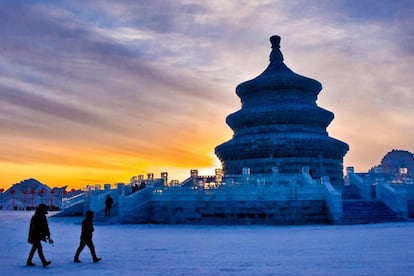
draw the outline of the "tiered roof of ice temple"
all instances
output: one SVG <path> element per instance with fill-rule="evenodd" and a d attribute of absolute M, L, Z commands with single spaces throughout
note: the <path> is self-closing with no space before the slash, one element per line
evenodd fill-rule
<path fill-rule="evenodd" d="M 310 168 L 311 173 L 314 177 L 329 176 L 332 184 L 343 184 L 343 158 L 349 149 L 347 144 L 329 136 L 326 129 L 334 117 L 333 113 L 320 107 L 316 103 L 317 97 L 322 88 L 321 84 L 316 80 L 296 74 L 284 64 L 283 56 L 280 50 L 280 36 L 272 36 L 270 40 L 273 47 L 270 56 L 270 63 L 263 73 L 251 80 L 239 84 L 236 89 L 236 94 L 241 98 L 241 109 L 227 117 L 226 122 L 234 132 L 233 138 L 226 142 L 216 147 L 215 151 L 222 164 L 224 175 L 241 174 L 243 170 L 249 170 L 251 174 L 270 174 L 276 166 L 280 173 L 298 173 L 304 165 Z"/>

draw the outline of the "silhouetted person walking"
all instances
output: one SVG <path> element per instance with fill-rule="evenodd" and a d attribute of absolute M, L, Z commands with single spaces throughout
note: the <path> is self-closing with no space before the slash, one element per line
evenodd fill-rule
<path fill-rule="evenodd" d="M 53 240 L 50 237 L 50 232 L 46 216 L 48 208 L 45 204 L 40 204 L 36 210 L 31 220 L 30 225 L 28 238 L 28 242 L 32 244 L 32 247 L 27 260 L 26 265 L 28 266 L 32 266 L 36 265 L 32 261 L 32 259 L 36 250 L 38 251 L 39 258 L 41 259 L 43 267 L 45 267 L 51 264 L 51 261 L 47 261 L 44 256 L 41 241 L 47 241 L 51 244 L 53 244 Z"/>
<path fill-rule="evenodd" d="M 113 201 L 112 197 L 108 194 L 106 199 L 105 202 L 105 207 L 106 205 L 105 212 L 105 217 L 110 216 L 111 214 L 111 210 L 113 202 Z"/>
<path fill-rule="evenodd" d="M 92 239 L 94 229 L 93 224 L 94 211 L 87 211 L 86 214 L 85 218 L 82 223 L 82 228 L 80 240 L 80 244 L 75 254 L 74 258 L 74 262 L 76 263 L 80 263 L 79 256 L 82 250 L 84 249 L 85 245 L 89 247 L 93 260 L 94 263 L 98 262 L 102 260 L 96 256 L 95 249 Z"/>

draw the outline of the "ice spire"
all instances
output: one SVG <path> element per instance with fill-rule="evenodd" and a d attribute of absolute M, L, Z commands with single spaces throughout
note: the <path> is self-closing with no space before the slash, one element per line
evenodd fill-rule
<path fill-rule="evenodd" d="M 271 46 L 272 50 L 270 55 L 270 59 L 269 59 L 271 63 L 283 63 L 283 56 L 280 50 L 280 45 L 281 37 L 277 35 L 274 35 L 270 37 Z"/>

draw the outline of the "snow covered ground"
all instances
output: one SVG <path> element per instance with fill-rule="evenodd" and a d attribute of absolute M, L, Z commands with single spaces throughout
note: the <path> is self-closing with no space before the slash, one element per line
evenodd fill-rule
<path fill-rule="evenodd" d="M 46 258 L 51 260 L 53 264 L 43 269 L 36 253 L 34 260 L 36 267 L 26 267 L 25 262 L 31 246 L 26 242 L 29 222 L 34 211 L 0 211 L 0 270 L 2 275 L 151 275 L 414 275 L 414 222 L 399 223 L 345 226 L 319 225 L 305 226 L 210 226 L 176 225 L 124 225 L 95 223 L 94 240 L 98 256 L 104 259 L 99 263 L 93 263 L 88 248 L 85 248 L 80 257 L 83 263 L 77 264 L 73 263 L 73 256 L 78 245 L 82 218 L 49 218 L 49 226 L 55 243 L 53 247 L 48 244 L 43 244 Z"/>

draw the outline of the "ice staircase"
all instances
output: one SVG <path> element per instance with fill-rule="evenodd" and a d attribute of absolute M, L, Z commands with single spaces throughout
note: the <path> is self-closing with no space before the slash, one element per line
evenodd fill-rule
<path fill-rule="evenodd" d="M 364 200 L 360 198 L 354 190 L 350 187 L 345 186 L 342 190 L 343 206 L 343 215 L 342 224 L 369 224 L 374 223 L 393 222 L 397 222 L 406 221 L 400 217 L 394 212 L 385 204 L 379 200 Z"/>
<path fill-rule="evenodd" d="M 357 199 L 353 200 L 343 200 L 343 217 L 342 224 L 368 224 L 372 223 L 395 222 L 400 222 L 405 220 L 397 215 L 387 206 L 381 201 L 377 200 L 360 200 Z"/>
<path fill-rule="evenodd" d="M 353 190 L 351 186 L 344 186 L 341 188 L 342 194 L 342 199 L 345 200 L 359 199 L 360 198 L 357 193 L 357 192 Z"/>
<path fill-rule="evenodd" d="M 105 208 L 100 209 L 102 210 L 96 211 L 94 213 L 94 221 L 99 224 L 99 223 L 106 224 L 106 223 L 110 224 L 118 222 L 119 218 L 118 213 L 119 204 L 116 202 L 112 205 L 111 212 L 111 216 L 109 217 L 105 217 Z"/>

